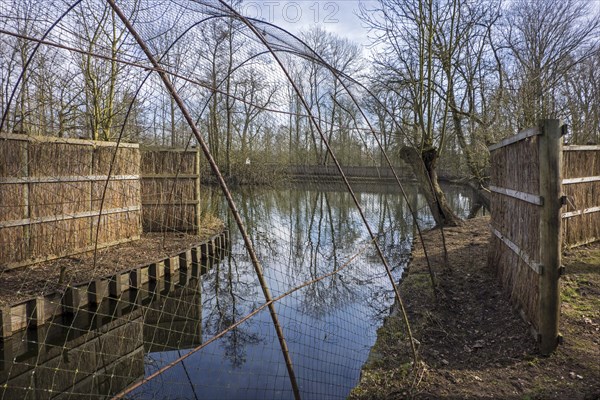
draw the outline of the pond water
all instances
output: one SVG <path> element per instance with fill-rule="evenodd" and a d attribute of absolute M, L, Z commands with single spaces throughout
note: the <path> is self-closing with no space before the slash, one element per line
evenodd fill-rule
<path fill-rule="evenodd" d="M 394 301 L 390 282 L 350 196 L 339 185 L 293 186 L 282 189 L 241 190 L 235 193 L 235 199 L 254 243 L 273 297 L 341 268 L 340 272 L 298 290 L 274 304 L 286 338 L 302 399 L 344 399 L 359 380 L 360 371 L 376 338 L 376 332 Z M 49 398 L 61 392 L 97 397 L 118 392 L 142 377 L 149 375 L 207 341 L 263 304 L 264 298 L 252 265 L 220 195 L 215 193 L 207 202 L 230 225 L 231 248 L 203 275 L 147 288 L 142 297 L 109 305 L 101 312 L 79 313 L 77 324 L 64 322 L 42 333 L 26 333 L 21 340 L 5 347 L 0 379 L 19 391 L 5 391 L 4 398 L 35 392 Z M 268 310 L 264 310 L 128 395 L 129 398 L 168 399 L 275 399 L 294 398 L 284 361 Z M 413 231 L 409 210 L 396 186 L 364 185 L 357 188 L 359 200 L 391 266 L 395 280 L 399 280 L 408 259 Z M 464 218 L 472 207 L 471 190 L 456 186 L 445 187 L 450 204 Z M 419 212 L 420 226 L 432 226 L 423 200 L 410 185 L 407 189 L 411 203 Z"/>
<path fill-rule="evenodd" d="M 376 338 L 376 330 L 388 312 L 394 300 L 389 280 L 349 194 L 338 184 L 322 187 L 297 186 L 281 190 L 255 190 L 236 193 L 236 200 L 257 250 L 273 297 L 330 272 L 348 263 L 347 267 L 341 272 L 297 291 L 276 303 L 276 309 L 288 343 L 294 368 L 303 398 L 328 399 L 345 398 L 358 381 L 360 370 Z M 294 398 L 277 338 L 268 311 L 263 309 L 259 314 L 142 388 L 139 393 L 153 394 L 160 398 L 214 398 L 235 399 Z M 208 339 L 252 311 L 263 302 L 263 295 L 236 228 L 232 226 L 232 252 L 202 278 L 203 339 Z M 357 195 L 398 281 L 408 260 L 413 229 L 408 208 L 396 186 L 363 185 Z M 468 214 L 472 203 L 469 191 L 452 185 L 446 189 L 451 204 L 462 217 Z M 178 357 L 180 352 L 148 354 L 147 374 Z M 417 195 L 414 187 L 407 187 L 411 202 L 419 212 L 422 226 L 432 226 L 423 199 Z"/>

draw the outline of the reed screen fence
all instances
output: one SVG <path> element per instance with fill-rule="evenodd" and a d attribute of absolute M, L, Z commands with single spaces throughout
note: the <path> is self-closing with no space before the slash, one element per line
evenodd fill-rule
<path fill-rule="evenodd" d="M 0 134 L 0 246 L 3 250 L 0 254 L 0 265 L 3 269 L 16 267 L 75 254 L 93 249 L 139 239 L 141 232 L 140 213 L 139 148 L 138 144 L 122 144 L 117 148 L 116 143 L 51 137 L 10 134 Z"/>
<path fill-rule="evenodd" d="M 566 204 L 562 214 L 563 233 L 562 234 L 564 246 L 568 248 L 587 244 L 600 240 L 600 146 L 563 146 L 563 178 L 562 182 L 563 193 L 566 197 Z"/>
<path fill-rule="evenodd" d="M 531 326 L 542 352 L 547 354 L 555 350 L 558 340 L 559 305 L 560 301 L 559 280 L 561 268 L 561 253 L 563 247 L 572 247 L 596 241 L 599 237 L 600 207 L 599 146 L 562 146 L 562 135 L 567 126 L 559 126 L 558 120 L 547 120 L 539 127 L 531 128 L 490 147 L 491 157 L 491 228 L 492 234 L 489 261 L 497 270 L 501 283 L 508 291 L 511 299 Z"/>
<path fill-rule="evenodd" d="M 141 154 L 141 185 L 142 223 L 144 232 L 164 232 L 165 230 L 192 233 L 196 233 L 199 228 L 200 206 L 200 155 L 198 149 L 172 148 L 153 148 L 143 147 Z"/>

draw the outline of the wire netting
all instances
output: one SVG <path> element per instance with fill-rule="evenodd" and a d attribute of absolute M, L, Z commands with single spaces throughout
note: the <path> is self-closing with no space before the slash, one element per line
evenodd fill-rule
<path fill-rule="evenodd" d="M 0 130 L 0 294 L 2 335 L 0 373 L 2 398 L 101 398 L 114 396 L 141 399 L 180 398 L 345 398 L 357 383 L 381 323 L 400 299 L 394 289 L 408 262 L 416 227 L 433 227 L 433 220 L 407 166 L 386 157 L 413 139 L 397 130 L 396 116 L 386 112 L 381 100 L 362 81 L 361 48 L 318 27 L 296 36 L 265 21 L 240 16 L 241 5 L 214 1 L 139 0 L 123 1 L 1 1 L 0 5 L 1 121 Z M 474 203 L 465 188 L 447 187 L 448 202 L 459 215 L 468 216 Z"/>

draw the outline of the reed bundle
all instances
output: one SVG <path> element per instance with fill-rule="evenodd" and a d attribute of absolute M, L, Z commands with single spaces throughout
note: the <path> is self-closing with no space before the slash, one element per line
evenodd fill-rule
<path fill-rule="evenodd" d="M 500 282 L 508 293 L 513 304 L 524 312 L 525 316 L 537 330 L 539 323 L 539 275 L 525 262 L 524 258 L 533 263 L 540 263 L 540 228 L 541 206 L 498 193 L 492 193 L 491 204 L 491 226 L 518 247 L 520 255 L 511 248 L 494 234 L 490 243 L 489 264 L 495 266 Z M 539 140 L 537 135 L 526 139 L 494 150 L 491 154 L 491 184 L 497 187 L 510 189 L 538 196 L 540 190 L 539 153 Z"/>
<path fill-rule="evenodd" d="M 196 150 L 174 149 L 150 149 L 143 149 L 141 162 L 142 172 L 141 197 L 142 201 L 142 221 L 144 232 L 163 232 L 168 231 L 197 232 L 199 222 L 199 202 L 200 184 L 198 166 L 199 154 Z"/>
<path fill-rule="evenodd" d="M 570 213 L 581 211 L 580 215 L 571 215 L 563 218 L 562 224 L 563 232 L 563 244 L 568 247 L 572 247 L 594 241 L 600 240 L 600 211 L 588 212 L 584 211 L 600 207 L 600 181 L 586 181 L 574 183 L 563 184 L 563 194 L 567 196 L 568 201 L 563 211 Z M 583 146 L 576 150 L 563 151 L 563 179 L 600 177 L 600 151 L 595 147 L 590 146 L 588 151 Z"/>

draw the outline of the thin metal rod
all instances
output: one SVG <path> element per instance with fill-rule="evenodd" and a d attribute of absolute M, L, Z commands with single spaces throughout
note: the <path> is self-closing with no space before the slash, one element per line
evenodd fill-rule
<path fill-rule="evenodd" d="M 175 101 L 191 129 L 199 144 L 216 177 L 224 195 L 225 195 L 229 208 L 232 213 L 244 242 L 256 273 L 265 299 L 269 304 L 269 311 L 275 328 L 285 361 L 295 398 L 300 400 L 300 394 L 288 347 L 273 303 L 271 294 L 263 274 L 261 265 L 255 252 L 253 244 L 249 237 L 234 200 L 216 162 L 213 157 L 208 146 L 197 127 L 182 99 L 167 75 L 150 51 L 144 41 L 122 11 L 116 4 L 114 0 L 106 0 L 130 32 L 155 68 L 168 91 Z"/>

